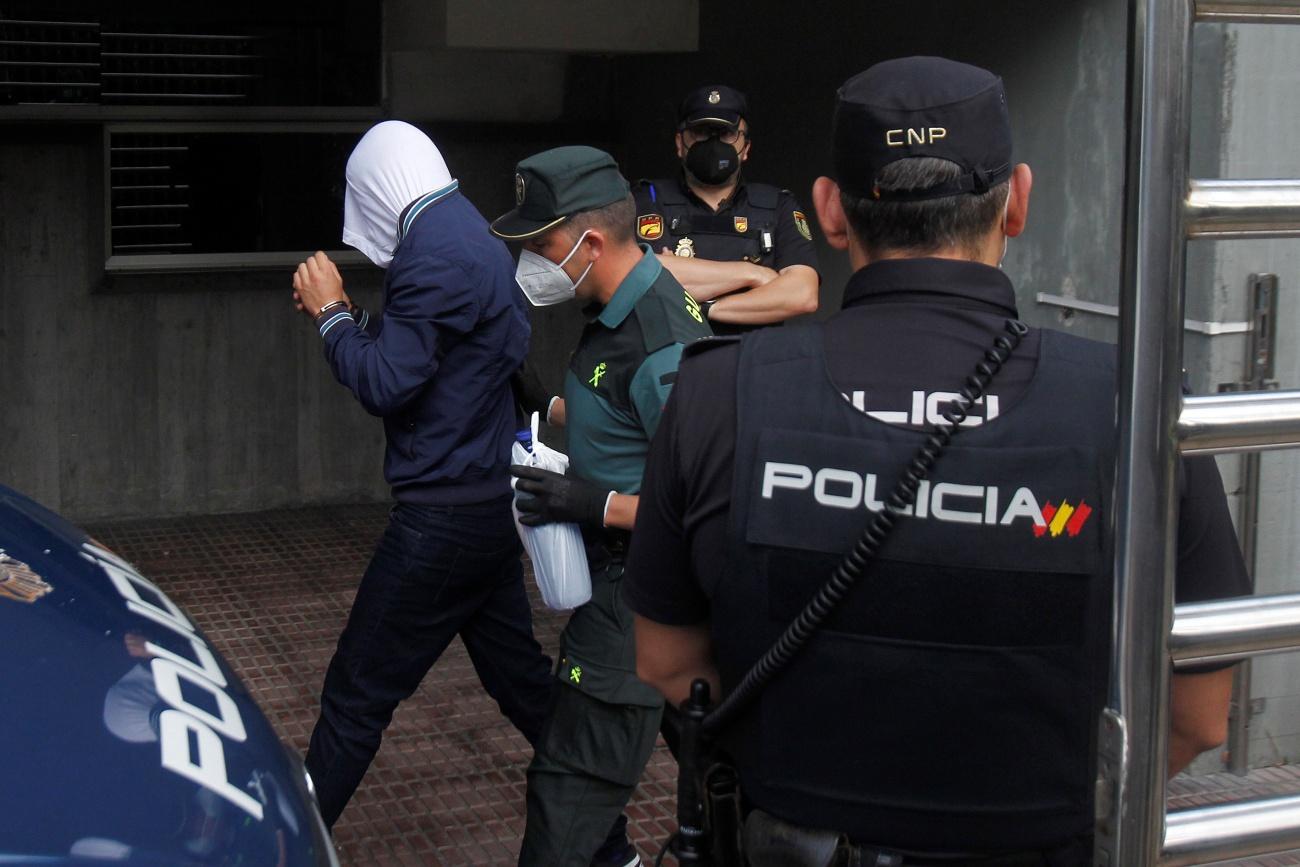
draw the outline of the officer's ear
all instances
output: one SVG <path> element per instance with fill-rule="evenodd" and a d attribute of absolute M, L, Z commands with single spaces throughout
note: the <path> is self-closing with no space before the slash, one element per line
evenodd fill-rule
<path fill-rule="evenodd" d="M 1026 225 L 1029 203 L 1029 197 L 1032 186 L 1032 172 L 1027 164 L 1021 163 L 1014 168 L 1010 181 L 1010 194 L 1007 211 L 1006 228 L 1005 232 L 1008 237 L 1015 237 L 1022 233 Z"/>
<path fill-rule="evenodd" d="M 593 262 L 600 258 L 607 243 L 606 233 L 602 230 L 593 228 L 588 231 L 583 241 L 588 247 L 588 251 Z"/>
<path fill-rule="evenodd" d="M 840 189 L 836 181 L 823 175 L 815 180 L 812 191 L 814 208 L 823 234 L 831 247 L 840 250 L 849 249 L 848 221 L 841 202 Z"/>
<path fill-rule="evenodd" d="M 680 130 L 675 133 L 674 139 L 677 158 L 681 160 L 685 158 L 687 150 L 684 145 L 681 131 Z"/>

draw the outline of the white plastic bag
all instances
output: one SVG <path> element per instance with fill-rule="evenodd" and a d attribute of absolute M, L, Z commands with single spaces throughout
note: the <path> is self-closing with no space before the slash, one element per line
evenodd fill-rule
<path fill-rule="evenodd" d="M 511 503 L 518 534 L 532 563 L 534 575 L 544 603 L 549 608 L 559 610 L 576 608 L 589 600 L 592 594 L 590 574 L 581 533 L 577 523 L 549 523 L 534 527 L 520 524 L 518 506 Z M 531 451 L 517 441 L 512 448 L 512 462 L 564 474 L 568 465 L 567 455 L 550 448 L 538 440 L 539 414 L 534 412 L 531 421 Z"/>

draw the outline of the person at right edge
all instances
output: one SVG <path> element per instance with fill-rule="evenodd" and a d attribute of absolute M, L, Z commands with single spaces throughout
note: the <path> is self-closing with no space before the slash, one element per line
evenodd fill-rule
<path fill-rule="evenodd" d="M 688 93 L 680 104 L 674 143 L 681 170 L 675 178 L 639 181 L 633 188 L 637 209 L 637 239 L 654 247 L 662 263 L 697 300 L 716 334 L 735 334 L 817 311 L 819 302 L 818 262 L 807 218 L 790 191 L 745 179 L 743 168 L 752 150 L 748 100 L 741 91 L 722 84 L 702 86 Z"/>
<path fill-rule="evenodd" d="M 809 601 L 872 519 L 927 436 L 923 427 L 948 407 L 998 337 L 1025 331 L 1009 356 L 853 588 L 818 632 L 718 733 L 719 746 L 733 758 L 747 806 L 743 836 L 750 867 L 778 864 L 963 865 L 1077 867 L 1091 863 L 1096 733 L 1107 687 L 1110 634 L 1112 482 L 1116 458 L 1116 350 L 1111 345 L 1017 324 L 1016 293 L 1000 266 L 1009 239 L 1025 231 L 1032 175 L 1015 163 L 1002 80 L 983 69 L 931 56 L 879 63 L 846 82 L 838 93 L 833 142 L 834 176 L 815 181 L 814 206 L 830 246 L 847 250 L 853 268 L 842 312 L 825 323 L 755 332 L 738 341 L 709 341 L 688 348 L 649 455 L 623 592 L 636 617 L 638 673 L 676 705 L 699 677 L 725 697 Z M 1181 461 L 1175 598 L 1187 602 L 1247 594 L 1246 573 L 1214 459 L 1196 456 Z M 1233 669 L 1211 667 L 1172 675 L 1169 774 L 1224 740 Z M 823 860 L 796 860 L 793 849 L 822 844 Z"/>

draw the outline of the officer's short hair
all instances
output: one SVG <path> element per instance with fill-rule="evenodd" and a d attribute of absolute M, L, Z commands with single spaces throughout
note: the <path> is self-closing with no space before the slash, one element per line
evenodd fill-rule
<path fill-rule="evenodd" d="M 634 197 L 630 193 L 624 198 L 598 208 L 574 214 L 565 223 L 570 237 L 575 241 L 585 231 L 589 229 L 599 230 L 616 243 L 634 242 L 636 212 Z"/>
<path fill-rule="evenodd" d="M 1002 181 L 981 194 L 968 194 L 921 200 L 877 200 L 841 192 L 841 201 L 854 236 L 869 256 L 876 257 L 883 253 L 905 251 L 914 255 L 955 248 L 974 255 L 990 229 L 1000 223 L 1008 194 L 1008 181 Z M 916 157 L 896 161 L 882 168 L 876 180 L 881 191 L 928 188 L 953 180 L 963 173 L 962 167 L 948 160 L 930 157 Z"/>

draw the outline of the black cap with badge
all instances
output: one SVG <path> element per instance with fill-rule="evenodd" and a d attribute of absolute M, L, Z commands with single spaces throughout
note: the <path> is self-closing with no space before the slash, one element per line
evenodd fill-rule
<path fill-rule="evenodd" d="M 977 67 L 937 57 L 910 57 L 881 62 L 845 82 L 838 92 L 833 135 L 835 178 L 842 190 L 854 197 L 898 201 L 915 201 L 968 194 L 981 194 L 1007 179 L 1012 171 L 1010 122 L 1001 78 Z M 935 157 L 961 165 L 963 173 L 955 180 L 927 189 L 882 190 L 876 185 L 880 171 L 891 162 L 910 157 Z"/>
<path fill-rule="evenodd" d="M 743 93 L 731 87 L 720 85 L 706 85 L 688 93 L 681 102 L 678 112 L 678 123 L 680 128 L 701 124 L 717 124 L 735 127 L 748 113 L 747 99 Z"/>
<path fill-rule="evenodd" d="M 585 146 L 564 146 L 531 156 L 517 164 L 515 180 L 516 208 L 495 220 L 490 227 L 494 235 L 510 240 L 522 240 L 537 235 L 559 225 L 576 213 L 593 210 L 623 199 L 629 194 L 629 186 L 612 156 L 602 150 Z"/>

